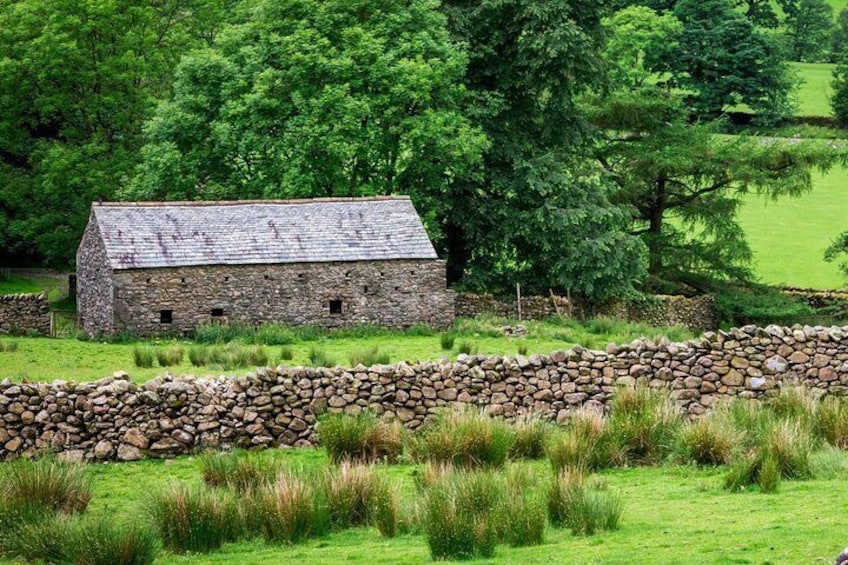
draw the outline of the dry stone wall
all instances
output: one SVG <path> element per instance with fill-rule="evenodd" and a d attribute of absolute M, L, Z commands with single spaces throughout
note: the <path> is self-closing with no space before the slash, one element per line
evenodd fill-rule
<path fill-rule="evenodd" d="M 317 369 L 294 367 L 262 370 L 242 378 L 226 377 L 204 379 L 163 377 L 138 386 L 122 375 L 90 383 L 17 384 L 0 381 L 0 458 L 6 459 L 53 450 L 73 459 L 101 460 L 172 456 L 212 447 L 304 446 L 314 444 L 316 415 L 324 411 L 358 412 L 366 409 L 403 422 L 409 429 L 416 429 L 438 410 L 458 403 L 474 406 L 508 418 L 530 411 L 560 422 L 581 406 L 604 408 L 617 386 L 639 384 L 668 389 L 680 408 L 693 417 L 701 415 L 722 399 L 737 397 L 760 399 L 776 394 L 782 386 L 802 384 L 822 395 L 845 396 L 848 391 L 848 327 L 749 327 L 708 334 L 684 343 L 655 343 L 643 339 L 597 352 L 578 347 L 546 355 L 507 357 L 459 356 L 457 360 L 352 368 Z"/>
<path fill-rule="evenodd" d="M 50 335 L 50 307 L 47 295 L 43 294 L 13 294 L 0 296 L 0 334 L 9 334 L 20 335 L 27 334 Z"/>

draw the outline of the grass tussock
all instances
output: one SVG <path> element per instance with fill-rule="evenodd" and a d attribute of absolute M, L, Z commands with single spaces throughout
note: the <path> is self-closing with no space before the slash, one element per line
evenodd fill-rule
<path fill-rule="evenodd" d="M 351 368 L 360 365 L 367 367 L 369 367 L 376 365 L 386 365 L 390 363 L 390 357 L 389 353 L 380 351 L 379 346 L 372 346 L 374 347 L 358 349 L 350 353 L 349 360 Z"/>
<path fill-rule="evenodd" d="M 280 464 L 250 453 L 239 452 L 230 454 L 208 453 L 200 459 L 202 477 L 205 484 L 211 487 L 227 487 L 239 493 L 244 494 L 254 491 L 273 482 L 281 468 Z"/>
<path fill-rule="evenodd" d="M 185 353 L 184 347 L 176 346 L 169 346 L 171 347 L 160 348 L 155 351 L 157 361 L 160 367 L 165 367 L 175 366 L 182 363 Z"/>
<path fill-rule="evenodd" d="M 619 463 L 633 463 L 642 464 L 660 462 L 671 450 L 674 438 L 683 421 L 681 413 L 667 394 L 644 386 L 619 388 L 613 397 L 610 406 L 610 412 L 605 431 L 611 445 L 615 447 L 616 454 L 624 460 Z"/>
<path fill-rule="evenodd" d="M 18 350 L 18 343 L 15 341 L 0 341 L 0 353 L 10 353 L 14 352 Z"/>
<path fill-rule="evenodd" d="M 731 463 L 724 480 L 724 487 L 730 490 L 743 490 L 751 485 L 758 484 L 766 492 L 774 492 L 780 479 L 806 479 L 812 476 L 811 456 L 813 445 L 813 440 L 810 434 L 798 421 L 775 421 L 769 429 L 762 431 L 762 438 L 760 443 L 737 456 Z"/>
<path fill-rule="evenodd" d="M 554 430 L 553 426 L 537 414 L 519 416 L 511 423 L 514 434 L 514 439 L 508 456 L 513 459 L 523 458 L 528 459 L 541 459 L 545 454 L 546 443 Z"/>
<path fill-rule="evenodd" d="M 590 470 L 597 470 L 610 466 L 614 460 L 621 459 L 615 455 L 607 433 L 607 421 L 599 412 L 592 410 L 581 410 L 574 414 L 570 419 L 565 430 L 553 436 L 552 440 L 547 444 L 546 453 L 556 474 L 566 469 L 575 467 Z"/>
<path fill-rule="evenodd" d="M 325 471 L 324 480 L 324 488 L 331 526 L 337 530 L 366 525 L 369 521 L 375 502 L 380 499 L 385 499 L 390 488 L 389 484 L 385 481 L 375 472 L 373 467 L 361 465 L 355 465 L 345 461 L 339 467 Z"/>
<path fill-rule="evenodd" d="M 575 535 L 592 535 L 599 531 L 605 530 L 610 531 L 618 529 L 622 510 L 621 498 L 610 492 L 601 484 L 593 484 L 587 480 L 582 470 L 577 468 L 564 469 L 554 477 L 548 492 L 548 516 L 552 525 L 567 528 Z"/>
<path fill-rule="evenodd" d="M 311 347 L 308 353 L 308 358 L 311 365 L 315 367 L 321 367 L 330 368 L 336 366 L 338 364 L 335 358 L 326 351 L 326 349 L 319 347 Z"/>
<path fill-rule="evenodd" d="M 500 525 L 499 539 L 510 546 L 515 547 L 537 545 L 544 543 L 545 531 L 547 521 L 546 512 L 546 503 L 543 493 L 536 487 L 535 478 L 526 468 L 516 467 L 510 467 L 506 472 L 505 489 L 498 510 L 499 521 Z"/>
<path fill-rule="evenodd" d="M 280 350 L 280 361 L 291 361 L 294 357 L 294 351 L 292 347 L 288 345 L 284 345 Z"/>
<path fill-rule="evenodd" d="M 456 339 L 456 335 L 452 332 L 444 332 L 439 335 L 440 346 L 443 351 L 449 351 L 453 349 Z"/>
<path fill-rule="evenodd" d="M 154 531 L 142 524 L 116 524 L 111 518 L 102 517 L 97 519 L 77 519 L 71 522 L 59 538 L 62 542 L 66 561 L 74 565 L 152 565 L 159 550 L 159 542 Z"/>
<path fill-rule="evenodd" d="M 840 449 L 848 449 L 848 403 L 843 398 L 827 397 L 818 406 L 813 426 L 815 435 L 821 438 L 831 446 Z"/>
<path fill-rule="evenodd" d="M 457 350 L 458 354 L 475 355 L 478 353 L 478 346 L 470 341 L 464 340 L 457 343 Z"/>
<path fill-rule="evenodd" d="M 675 449 L 678 459 L 686 463 L 690 462 L 700 465 L 716 465 L 729 464 L 737 450 L 741 448 L 745 433 L 734 427 L 726 412 L 716 408 L 713 412 L 699 419 L 686 423 L 680 428 L 677 436 Z"/>
<path fill-rule="evenodd" d="M 355 415 L 340 413 L 328 413 L 320 417 L 317 429 L 320 443 L 326 450 L 331 460 L 337 463 L 346 460 L 358 462 L 396 462 L 402 454 L 405 435 L 405 431 L 400 423 L 381 421 L 372 414 L 363 412 Z"/>
<path fill-rule="evenodd" d="M 515 439 L 515 435 L 511 427 L 502 420 L 492 418 L 480 411 L 466 408 L 447 410 L 442 413 L 414 438 L 414 451 L 419 459 L 461 467 L 501 467 L 507 459 Z"/>
<path fill-rule="evenodd" d="M 49 513 L 59 512 L 69 514 L 80 513 L 86 510 L 91 499 L 90 481 L 85 475 L 84 465 L 61 462 L 50 457 L 32 461 L 23 459 L 4 464 L 3 472 L 0 476 L 0 501 L 7 510 L 26 514 L 43 511 Z"/>
<path fill-rule="evenodd" d="M 148 502 L 148 513 L 165 547 L 175 553 L 207 553 L 219 549 L 225 542 L 234 541 L 241 532 L 238 508 L 230 494 L 219 491 L 212 491 L 179 483 L 172 483 L 161 491 L 153 495 Z"/>
<path fill-rule="evenodd" d="M 275 482 L 261 489 L 255 497 L 252 507 L 253 519 L 266 543 L 277 545 L 292 545 L 327 533 L 331 527 L 327 505 L 309 484 L 308 478 L 299 477 L 289 472 L 281 472 Z"/>
<path fill-rule="evenodd" d="M 147 345 L 136 345 L 133 349 L 133 357 L 135 366 L 141 368 L 148 368 L 153 367 L 156 359 L 156 349 Z"/>

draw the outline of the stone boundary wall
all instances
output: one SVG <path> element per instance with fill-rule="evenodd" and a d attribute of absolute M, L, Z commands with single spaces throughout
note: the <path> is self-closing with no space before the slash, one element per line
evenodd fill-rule
<path fill-rule="evenodd" d="M 0 334 L 12 334 L 16 335 L 29 334 L 50 335 L 50 305 L 45 293 L 40 294 L 20 294 L 0 295 Z"/>
<path fill-rule="evenodd" d="M 719 317 L 713 296 L 705 296 L 690 298 L 682 296 L 658 295 L 640 301 L 626 300 L 616 300 L 597 309 L 596 313 L 635 322 L 648 323 L 657 326 L 666 326 L 679 325 L 697 331 L 711 330 L 719 327 Z M 455 305 L 457 317 L 473 317 L 482 313 L 492 313 L 501 317 L 518 318 L 518 312 L 516 300 L 502 299 L 489 295 L 480 295 L 468 293 L 459 293 L 456 298 Z M 585 308 L 577 304 L 571 304 L 567 298 L 558 296 L 522 296 L 522 320 L 539 320 L 558 314 L 569 316 L 586 316 Z"/>
<path fill-rule="evenodd" d="M 802 384 L 822 395 L 844 396 L 848 391 L 848 328 L 748 326 L 726 332 L 709 333 L 684 343 L 655 343 L 644 339 L 598 352 L 581 348 L 527 357 L 460 356 L 457 360 L 366 367 L 322 369 L 287 367 L 262 370 L 242 378 L 222 377 L 205 379 L 161 377 L 140 386 L 130 382 L 125 374 L 90 383 L 14 384 L 7 380 L 0 382 L 0 460 L 54 451 L 66 458 L 84 460 L 134 460 L 146 457 L 168 457 L 218 447 L 304 446 L 314 444 L 316 415 L 326 410 L 353 412 L 368 410 L 401 420 L 410 430 L 419 427 L 438 409 L 456 404 L 468 404 L 508 418 L 530 411 L 560 423 L 582 405 L 601 410 L 618 386 L 640 383 L 668 390 L 679 406 L 694 418 L 721 400 L 736 397 L 760 399 L 777 393 L 781 385 Z"/>

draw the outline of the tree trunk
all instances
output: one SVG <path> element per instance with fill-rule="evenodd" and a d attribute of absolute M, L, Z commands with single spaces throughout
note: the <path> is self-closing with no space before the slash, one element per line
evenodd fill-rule
<path fill-rule="evenodd" d="M 647 234 L 646 241 L 648 249 L 649 263 L 648 270 L 651 275 L 659 275 L 663 269 L 663 253 L 662 236 L 663 218 L 665 210 L 666 200 L 666 178 L 659 178 L 656 183 L 656 191 L 653 196 L 653 200 L 648 210 L 649 218 L 649 228 Z"/>

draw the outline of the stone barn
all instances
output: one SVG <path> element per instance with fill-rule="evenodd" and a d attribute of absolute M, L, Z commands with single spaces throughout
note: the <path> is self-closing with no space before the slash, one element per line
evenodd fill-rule
<path fill-rule="evenodd" d="M 400 328 L 422 323 L 444 328 L 454 319 L 454 294 L 446 288 L 445 263 L 439 260 L 409 197 L 389 197 L 276 201 L 95 203 L 77 253 L 78 308 L 81 328 L 90 335 L 128 330 L 143 336 L 186 333 L 205 323 L 256 324 L 274 322 L 290 325 L 316 324 L 329 327 L 369 324 Z"/>

